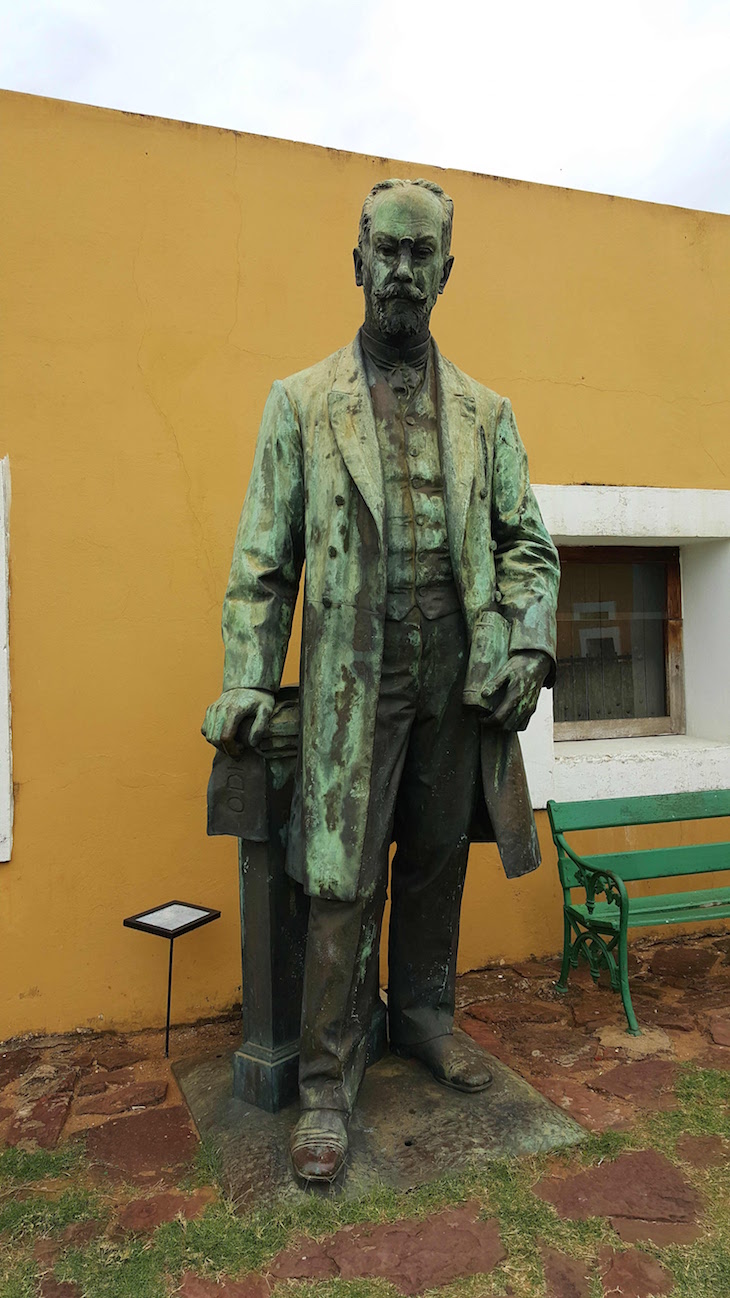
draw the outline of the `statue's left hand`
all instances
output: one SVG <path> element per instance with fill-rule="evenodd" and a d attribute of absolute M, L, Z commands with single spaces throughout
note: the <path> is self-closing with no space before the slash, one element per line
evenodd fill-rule
<path fill-rule="evenodd" d="M 511 655 L 502 671 L 489 684 L 482 694 L 483 720 L 485 724 L 509 730 L 525 730 L 536 708 L 541 690 L 550 668 L 551 661 L 548 655 L 540 651 L 519 651 Z"/>

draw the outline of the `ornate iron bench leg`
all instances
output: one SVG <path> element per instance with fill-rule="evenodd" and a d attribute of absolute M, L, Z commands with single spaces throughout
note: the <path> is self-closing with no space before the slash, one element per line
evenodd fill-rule
<path fill-rule="evenodd" d="M 628 945 L 625 933 L 622 933 L 619 942 L 619 964 L 620 990 L 623 1006 L 628 1023 L 628 1034 L 637 1036 L 642 1034 L 634 1012 L 630 992 L 628 970 Z"/>
<path fill-rule="evenodd" d="M 572 941 L 572 928 L 568 916 L 564 912 L 564 944 L 561 970 L 559 978 L 555 985 L 556 989 L 562 993 L 566 992 L 571 963 Z"/>

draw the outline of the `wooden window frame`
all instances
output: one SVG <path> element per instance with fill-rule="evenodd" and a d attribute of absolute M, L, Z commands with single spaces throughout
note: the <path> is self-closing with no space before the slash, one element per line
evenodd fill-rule
<path fill-rule="evenodd" d="M 634 547 L 593 545 L 589 546 L 558 546 L 561 560 L 591 563 L 631 563 L 655 561 L 660 557 L 667 562 L 665 661 L 667 715 L 662 717 L 566 722 L 554 722 L 554 738 L 556 742 L 617 738 L 645 737 L 685 734 L 686 727 L 682 631 L 681 583 L 679 549 L 675 547 L 661 546 Z"/>

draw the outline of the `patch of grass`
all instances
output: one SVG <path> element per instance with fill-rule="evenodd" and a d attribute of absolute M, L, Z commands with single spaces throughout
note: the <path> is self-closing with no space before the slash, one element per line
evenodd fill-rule
<path fill-rule="evenodd" d="M 44 1150 L 26 1151 L 15 1148 L 0 1148 L 0 1188 L 13 1183 L 28 1183 L 63 1176 L 70 1176 L 79 1171 L 85 1157 L 81 1145 L 70 1144 L 54 1150 Z"/>
<path fill-rule="evenodd" d="M 166 1298 L 168 1291 L 157 1250 L 140 1241 L 134 1241 L 116 1248 L 104 1243 L 86 1250 L 74 1249 L 65 1254 L 56 1267 L 56 1275 L 61 1280 L 75 1282 L 83 1294 L 97 1298 Z"/>
<path fill-rule="evenodd" d="M 191 1190 L 212 1185 L 221 1190 L 222 1185 L 222 1161 L 220 1151 L 213 1141 L 204 1138 L 198 1147 L 191 1169 L 179 1182 L 180 1189 Z"/>
<path fill-rule="evenodd" d="M 25 1260 L 17 1263 L 10 1263 L 7 1267 L 0 1261 L 0 1298 L 36 1298 L 37 1291 L 36 1280 L 36 1269 L 34 1264 Z"/>
<path fill-rule="evenodd" d="M 72 1223 L 97 1217 L 100 1213 L 97 1197 L 84 1190 L 72 1189 L 53 1200 L 40 1195 L 30 1195 L 21 1199 L 11 1198 L 0 1204 L 0 1235 L 7 1234 L 13 1240 L 28 1235 L 49 1235 L 59 1232 Z"/>
<path fill-rule="evenodd" d="M 678 1109 L 648 1115 L 637 1126 L 634 1138 L 670 1156 L 674 1156 L 678 1139 L 685 1134 L 696 1136 L 714 1135 L 730 1139 L 730 1074 L 717 1070 L 703 1069 L 690 1065 L 683 1065 L 679 1072 L 675 1089 L 679 1103 Z"/>
<path fill-rule="evenodd" d="M 593 1134 L 574 1149 L 584 1167 L 594 1166 L 605 1160 L 612 1161 L 623 1152 L 629 1149 L 638 1147 L 637 1141 L 634 1135 L 626 1131 L 609 1130 L 599 1134 Z M 574 1154 L 573 1149 L 568 1149 L 564 1152 L 567 1161 L 572 1161 Z"/>
<path fill-rule="evenodd" d="M 730 1229 L 726 1217 L 723 1228 L 711 1238 L 702 1240 L 689 1247 L 671 1247 L 655 1254 L 673 1273 L 675 1284 L 672 1298 L 718 1298 L 722 1295 L 730 1294 Z"/>

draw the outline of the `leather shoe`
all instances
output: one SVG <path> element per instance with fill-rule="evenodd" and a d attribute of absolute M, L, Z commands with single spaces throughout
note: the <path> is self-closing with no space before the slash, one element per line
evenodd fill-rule
<path fill-rule="evenodd" d="M 405 1046 L 390 1046 L 394 1053 L 405 1058 L 416 1058 L 425 1064 L 439 1083 L 460 1091 L 474 1093 L 485 1089 L 492 1083 L 492 1075 L 486 1061 L 485 1053 L 465 1033 L 459 1032 L 437 1037 L 427 1041 Z"/>
<path fill-rule="evenodd" d="M 339 1110 L 325 1109 L 316 1109 L 303 1112 L 292 1134 L 290 1148 L 293 1167 L 296 1175 L 307 1182 L 316 1181 L 331 1182 L 336 1178 L 344 1164 L 348 1150 L 347 1115 Z"/>

